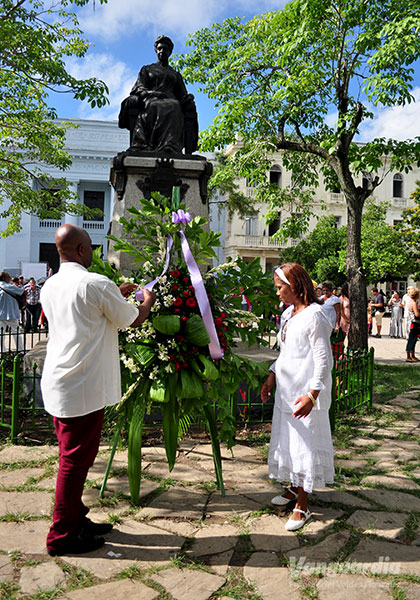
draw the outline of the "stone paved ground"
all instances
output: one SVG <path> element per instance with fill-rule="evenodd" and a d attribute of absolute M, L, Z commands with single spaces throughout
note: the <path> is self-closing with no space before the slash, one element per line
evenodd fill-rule
<path fill-rule="evenodd" d="M 223 450 L 224 475 L 227 493 L 223 498 L 215 488 L 210 444 L 187 441 L 181 444 L 177 463 L 172 473 L 168 472 L 162 447 L 144 448 L 141 508 L 134 508 L 129 504 L 126 453 L 120 450 L 116 455 L 105 498 L 99 500 L 99 489 L 109 451 L 104 445 L 89 475 L 84 498 L 91 508 L 92 519 L 116 523 L 104 547 L 91 555 L 49 558 L 44 547 L 53 501 L 57 452 L 55 447 L 4 447 L 0 451 L 0 598 L 62 598 L 68 600 L 119 600 L 127 597 L 144 600 L 220 600 L 231 598 L 242 600 L 277 600 L 286 599 L 353 600 L 362 594 L 373 600 L 418 600 L 420 596 L 420 388 L 414 389 L 378 410 L 375 417 L 363 417 L 361 427 L 336 440 L 336 485 L 312 494 L 310 505 L 314 516 L 298 534 L 284 530 L 287 513 L 271 508 L 270 500 L 280 489 L 268 481 L 264 455 L 267 447 L 236 446 L 233 453 Z"/>

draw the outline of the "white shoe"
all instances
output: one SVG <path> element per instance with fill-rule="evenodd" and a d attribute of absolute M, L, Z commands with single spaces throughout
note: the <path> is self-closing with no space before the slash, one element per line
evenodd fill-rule
<path fill-rule="evenodd" d="M 286 505 L 297 498 L 297 494 L 290 488 L 286 488 L 286 492 L 285 493 L 289 492 L 293 494 L 293 498 L 287 498 L 282 495 L 275 496 L 275 497 L 271 499 L 271 503 L 278 506 L 282 506 Z"/>
<path fill-rule="evenodd" d="M 312 515 L 309 510 L 305 511 L 295 508 L 294 511 L 302 513 L 304 516 L 304 518 L 300 520 L 292 520 L 290 517 L 288 521 L 287 521 L 285 525 L 285 529 L 289 531 L 295 531 L 299 529 L 309 520 Z"/>

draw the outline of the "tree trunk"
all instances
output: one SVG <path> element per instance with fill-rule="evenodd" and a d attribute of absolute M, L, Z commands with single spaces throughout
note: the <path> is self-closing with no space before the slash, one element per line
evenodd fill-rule
<path fill-rule="evenodd" d="M 347 277 L 349 285 L 350 309 L 350 328 L 348 338 L 348 342 L 349 348 L 358 348 L 367 350 L 368 346 L 367 309 L 366 278 L 362 266 L 360 243 L 361 241 L 361 230 L 362 214 L 364 201 L 356 194 L 346 194 L 348 222 L 347 229 L 347 256 L 346 261 L 347 273 Z"/>

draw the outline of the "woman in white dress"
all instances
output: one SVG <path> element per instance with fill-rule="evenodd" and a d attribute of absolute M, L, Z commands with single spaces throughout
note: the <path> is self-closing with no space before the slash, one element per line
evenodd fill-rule
<path fill-rule="evenodd" d="M 285 493 L 272 499 L 272 503 L 279 506 L 288 504 L 291 500 L 296 499 L 296 504 L 292 514 L 286 524 L 286 530 L 293 531 L 301 528 L 311 516 L 307 503 L 309 493 L 315 488 L 323 487 L 334 480 L 333 449 L 328 412 L 331 401 L 331 371 L 333 362 L 330 341 L 332 326 L 321 306 L 322 302 L 316 296 L 311 279 L 303 267 L 295 263 L 287 263 L 275 269 L 274 282 L 280 299 L 291 306 L 282 314 L 278 339 L 280 354 L 261 390 L 261 400 L 267 402 L 275 382 L 276 388 L 268 464 L 270 477 L 280 482 L 291 481 Z"/>

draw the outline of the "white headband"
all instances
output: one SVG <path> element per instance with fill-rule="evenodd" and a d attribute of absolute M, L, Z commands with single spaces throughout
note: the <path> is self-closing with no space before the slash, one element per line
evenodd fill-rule
<path fill-rule="evenodd" d="M 275 269 L 275 272 L 282 281 L 290 286 L 291 285 L 289 281 L 280 266 Z"/>

